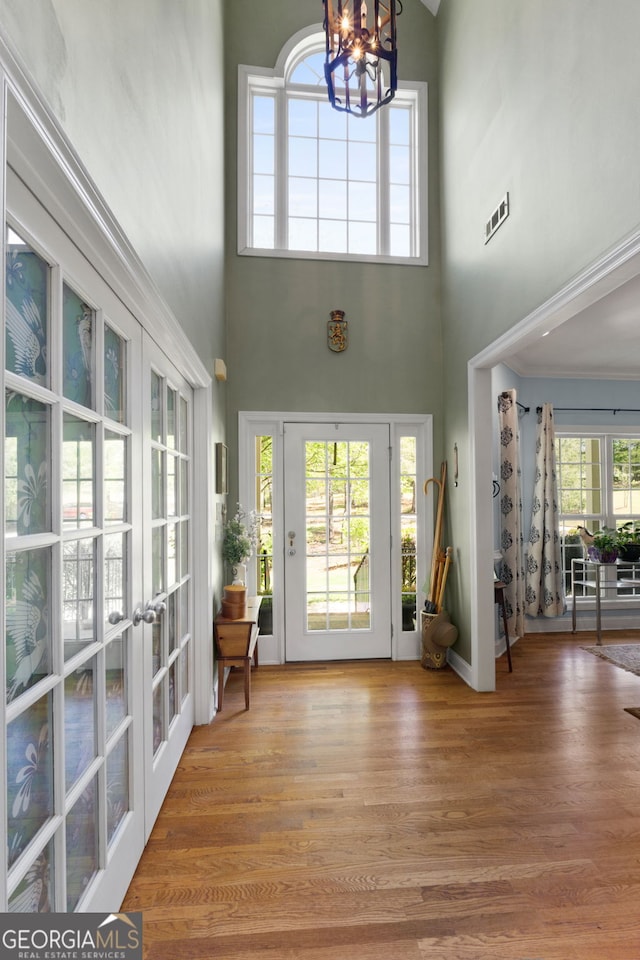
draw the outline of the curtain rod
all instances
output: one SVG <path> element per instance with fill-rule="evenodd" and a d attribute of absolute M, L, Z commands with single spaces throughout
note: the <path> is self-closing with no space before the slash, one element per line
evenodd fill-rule
<path fill-rule="evenodd" d="M 554 412 L 560 411 L 565 412 L 610 412 L 614 415 L 621 413 L 640 413 L 640 409 L 636 408 L 623 408 L 603 407 L 597 408 L 589 407 L 557 407 L 553 407 Z M 539 406 L 536 408 L 538 413 L 540 413 L 543 407 Z"/>
<path fill-rule="evenodd" d="M 530 407 L 524 405 L 520 402 L 516 400 L 516 406 L 522 410 L 524 414 L 530 413 Z M 500 396 L 503 398 L 509 398 L 509 391 L 503 391 Z"/>

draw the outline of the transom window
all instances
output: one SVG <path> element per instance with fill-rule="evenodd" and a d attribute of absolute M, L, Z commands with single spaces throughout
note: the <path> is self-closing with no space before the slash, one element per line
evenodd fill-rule
<path fill-rule="evenodd" d="M 282 54 L 273 72 L 240 66 L 239 89 L 239 113 L 238 250 L 242 254 L 354 260 L 368 260 L 426 264 L 426 84 L 415 83 L 398 90 L 393 102 L 366 119 L 335 111 L 328 101 L 324 70 L 324 36 L 316 33 L 294 45 L 290 54 Z"/>

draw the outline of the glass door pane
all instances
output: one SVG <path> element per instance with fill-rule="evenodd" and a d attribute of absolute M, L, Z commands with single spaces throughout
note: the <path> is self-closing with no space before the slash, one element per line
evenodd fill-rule
<path fill-rule="evenodd" d="M 48 262 L 17 234 L 10 226 L 6 227 L 6 276 L 5 333 L 6 369 L 37 384 L 47 385 L 49 381 L 48 348 L 48 333 L 50 270 Z"/>
<path fill-rule="evenodd" d="M 307 441 L 305 445 L 306 491 L 306 621 L 308 630 L 353 630 L 370 627 L 369 560 L 370 538 L 370 448 L 368 442 L 334 441 Z"/>
<path fill-rule="evenodd" d="M 17 391 L 7 390 L 6 395 L 5 422 L 5 535 L 10 536 L 43 533 L 51 529 L 50 497 L 49 488 L 49 463 L 51 439 L 50 409 L 48 405 Z"/>

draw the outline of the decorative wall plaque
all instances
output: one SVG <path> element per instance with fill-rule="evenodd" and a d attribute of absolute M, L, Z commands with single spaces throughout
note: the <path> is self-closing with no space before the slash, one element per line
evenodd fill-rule
<path fill-rule="evenodd" d="M 344 319 L 345 313 L 341 310 L 332 310 L 330 315 L 331 317 L 327 324 L 328 338 L 328 348 L 334 352 L 342 352 L 348 347 L 348 322 Z"/>

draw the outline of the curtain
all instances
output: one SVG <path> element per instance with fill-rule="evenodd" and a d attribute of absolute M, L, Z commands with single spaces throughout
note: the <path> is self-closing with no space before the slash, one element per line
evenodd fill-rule
<path fill-rule="evenodd" d="M 522 510 L 519 445 L 518 412 L 515 390 L 508 390 L 501 393 L 498 399 L 500 433 L 501 519 L 501 552 L 500 577 L 505 586 L 504 594 L 508 628 L 511 641 L 524 635 L 524 571 L 522 557 L 523 540 L 521 515 Z"/>
<path fill-rule="evenodd" d="M 558 506 L 556 476 L 555 437 L 552 405 L 546 402 L 538 411 L 535 479 L 528 553 L 526 568 L 526 598 L 525 613 L 530 616 L 556 617 L 563 615 L 566 609 L 558 519 Z"/>

